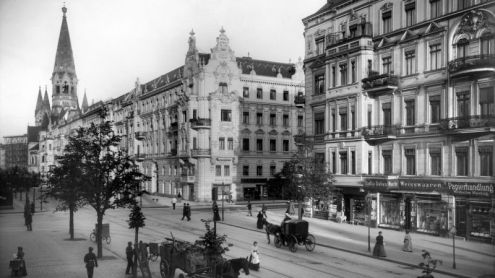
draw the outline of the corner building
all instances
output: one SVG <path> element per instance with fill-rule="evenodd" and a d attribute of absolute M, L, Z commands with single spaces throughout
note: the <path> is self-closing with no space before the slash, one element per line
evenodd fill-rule
<path fill-rule="evenodd" d="M 495 60 L 495 1 L 461 0 L 457 1 L 435 0 L 355 1 L 329 1 L 317 12 L 303 19 L 306 43 L 305 56 L 306 96 L 295 103 L 305 108 L 305 132 L 316 144 L 315 150 L 325 156 L 331 170 L 336 176 L 336 184 L 342 197 L 334 211 L 334 216 L 343 215 L 350 221 L 365 223 L 364 206 L 365 194 L 372 194 L 371 226 L 394 229 L 408 229 L 421 233 L 446 236 L 451 227 L 456 226 L 457 235 L 470 240 L 489 241 L 495 238 L 494 128 Z"/>

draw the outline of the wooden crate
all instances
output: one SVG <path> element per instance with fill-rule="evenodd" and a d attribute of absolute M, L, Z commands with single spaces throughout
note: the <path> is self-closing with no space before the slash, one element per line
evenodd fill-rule
<path fill-rule="evenodd" d="M 110 236 L 110 228 L 109 223 L 105 223 L 107 224 L 102 224 L 102 238 L 105 238 Z M 95 224 L 95 231 L 97 231 L 98 225 L 99 224 Z"/>

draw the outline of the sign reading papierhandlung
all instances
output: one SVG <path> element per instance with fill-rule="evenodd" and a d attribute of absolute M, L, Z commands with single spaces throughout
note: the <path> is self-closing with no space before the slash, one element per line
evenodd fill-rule
<path fill-rule="evenodd" d="M 448 191 L 455 195 L 474 196 L 493 196 L 495 191 L 495 184 L 491 183 L 485 183 L 465 182 L 447 182 Z"/>

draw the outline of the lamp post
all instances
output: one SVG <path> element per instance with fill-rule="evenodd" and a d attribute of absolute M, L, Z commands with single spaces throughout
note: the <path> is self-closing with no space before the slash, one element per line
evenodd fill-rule
<path fill-rule="evenodd" d="M 457 231 L 456 230 L 455 226 L 452 226 L 449 230 L 449 234 L 451 234 L 453 239 L 453 269 L 456 269 L 455 254 L 455 236 Z"/>
<path fill-rule="evenodd" d="M 371 219 L 371 209 L 372 211 L 371 205 L 372 199 L 370 193 L 371 192 L 368 192 L 365 198 L 366 200 L 368 216 L 368 252 L 371 252 L 371 239 L 370 235 Z"/>
<path fill-rule="evenodd" d="M 224 182 L 222 182 L 222 221 L 224 221 L 224 198 L 225 194 L 224 187 Z"/>
<path fill-rule="evenodd" d="M 40 183 L 40 196 L 42 196 L 42 187 L 44 182 L 45 176 L 45 174 L 44 173 L 40 173 L 40 178 L 41 176 Z M 40 211 L 42 210 L 42 206 L 43 202 L 42 197 L 40 197 Z"/>

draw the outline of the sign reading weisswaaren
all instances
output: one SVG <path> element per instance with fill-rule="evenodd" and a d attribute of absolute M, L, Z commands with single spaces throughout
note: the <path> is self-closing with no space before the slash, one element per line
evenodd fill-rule
<path fill-rule="evenodd" d="M 447 186 L 450 193 L 451 191 L 454 195 L 477 196 L 493 196 L 495 191 L 495 185 L 491 183 L 490 184 L 486 183 L 463 182 L 447 182 Z"/>

